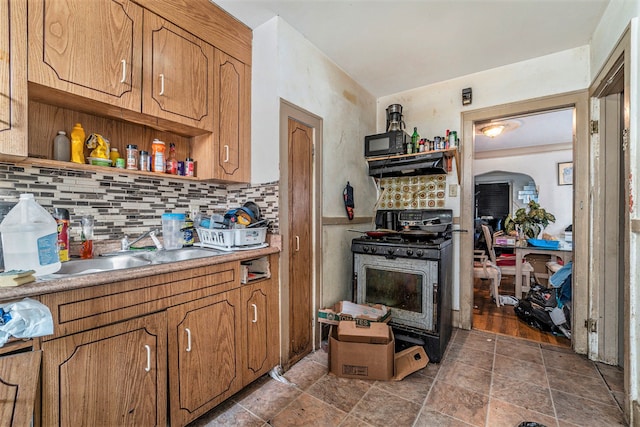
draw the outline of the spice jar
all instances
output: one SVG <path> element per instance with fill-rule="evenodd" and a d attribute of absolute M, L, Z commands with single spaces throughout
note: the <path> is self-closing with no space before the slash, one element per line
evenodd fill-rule
<path fill-rule="evenodd" d="M 139 154 L 139 158 L 140 168 L 141 171 L 150 171 L 151 169 L 150 160 L 150 156 L 148 151 L 141 150 Z"/>
<path fill-rule="evenodd" d="M 138 170 L 138 154 L 137 145 L 126 145 L 126 169 L 131 170 Z"/>
<path fill-rule="evenodd" d="M 194 177 L 195 167 L 194 160 L 191 158 L 186 158 L 185 163 L 185 175 L 190 177 Z"/>

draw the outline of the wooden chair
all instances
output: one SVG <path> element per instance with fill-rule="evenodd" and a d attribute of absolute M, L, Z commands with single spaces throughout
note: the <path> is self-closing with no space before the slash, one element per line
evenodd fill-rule
<path fill-rule="evenodd" d="M 474 250 L 474 277 L 491 281 L 490 286 L 490 292 L 495 301 L 497 306 L 500 307 L 500 298 L 498 289 L 501 278 L 501 273 L 499 268 L 494 264 L 491 261 L 487 256 L 486 252 L 482 250 Z"/>
<path fill-rule="evenodd" d="M 515 258 L 513 257 L 496 257 L 493 245 L 493 239 L 488 226 L 482 224 L 482 228 L 491 262 L 500 270 L 501 276 L 514 276 L 515 279 L 516 271 L 515 264 L 510 265 L 510 262 L 514 262 Z M 530 263 L 525 261 L 522 266 L 522 279 L 523 287 L 528 290 L 530 286 L 531 275 L 534 271 L 533 267 Z M 522 298 L 522 289 L 516 289 L 516 298 Z"/>

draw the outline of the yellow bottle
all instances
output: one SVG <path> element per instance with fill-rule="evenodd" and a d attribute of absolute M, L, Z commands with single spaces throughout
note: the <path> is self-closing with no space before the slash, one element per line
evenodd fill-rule
<path fill-rule="evenodd" d="M 80 123 L 76 123 L 71 132 L 71 162 L 85 164 L 84 152 L 85 132 Z"/>

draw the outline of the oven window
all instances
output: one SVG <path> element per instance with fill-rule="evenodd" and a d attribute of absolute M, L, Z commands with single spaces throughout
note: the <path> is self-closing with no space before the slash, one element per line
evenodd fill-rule
<path fill-rule="evenodd" d="M 383 304 L 389 307 L 418 313 L 422 313 L 423 289 L 423 274 L 417 274 L 379 269 L 368 267 L 366 270 L 366 302 L 374 304 Z"/>

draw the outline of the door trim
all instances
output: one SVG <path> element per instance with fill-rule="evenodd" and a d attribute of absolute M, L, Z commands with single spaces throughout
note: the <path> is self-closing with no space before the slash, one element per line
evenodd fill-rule
<path fill-rule="evenodd" d="M 283 99 L 280 99 L 279 157 L 280 163 L 279 190 L 279 220 L 282 245 L 280 256 L 280 357 L 280 362 L 283 366 L 289 359 L 289 313 L 288 309 L 289 301 L 289 249 L 286 243 L 289 241 L 288 228 L 284 225 L 289 223 L 288 164 L 288 118 L 294 119 L 314 129 L 314 150 L 312 170 L 312 221 L 312 280 L 312 320 L 312 335 L 314 343 L 313 349 L 319 348 L 320 342 L 320 330 L 317 326 L 315 316 L 319 308 L 322 278 L 322 242 L 321 238 L 322 202 L 322 163 L 323 119 Z"/>
<path fill-rule="evenodd" d="M 562 108 L 574 108 L 574 136 L 573 147 L 574 169 L 573 221 L 574 227 L 574 283 L 588 283 L 588 214 L 589 180 L 588 119 L 588 92 L 583 90 L 479 109 L 462 113 L 461 126 L 463 130 L 462 149 L 462 177 L 460 219 L 460 228 L 470 230 L 474 229 L 473 206 L 473 194 L 474 122 Z M 473 312 L 473 233 L 461 233 L 459 250 L 460 262 L 460 311 L 453 324 L 464 329 L 471 329 Z M 576 289 L 573 294 L 573 324 L 582 325 L 587 317 L 587 287 Z M 572 334 L 572 345 L 575 351 L 582 354 L 587 353 L 587 334 L 584 328 L 576 327 Z"/>

